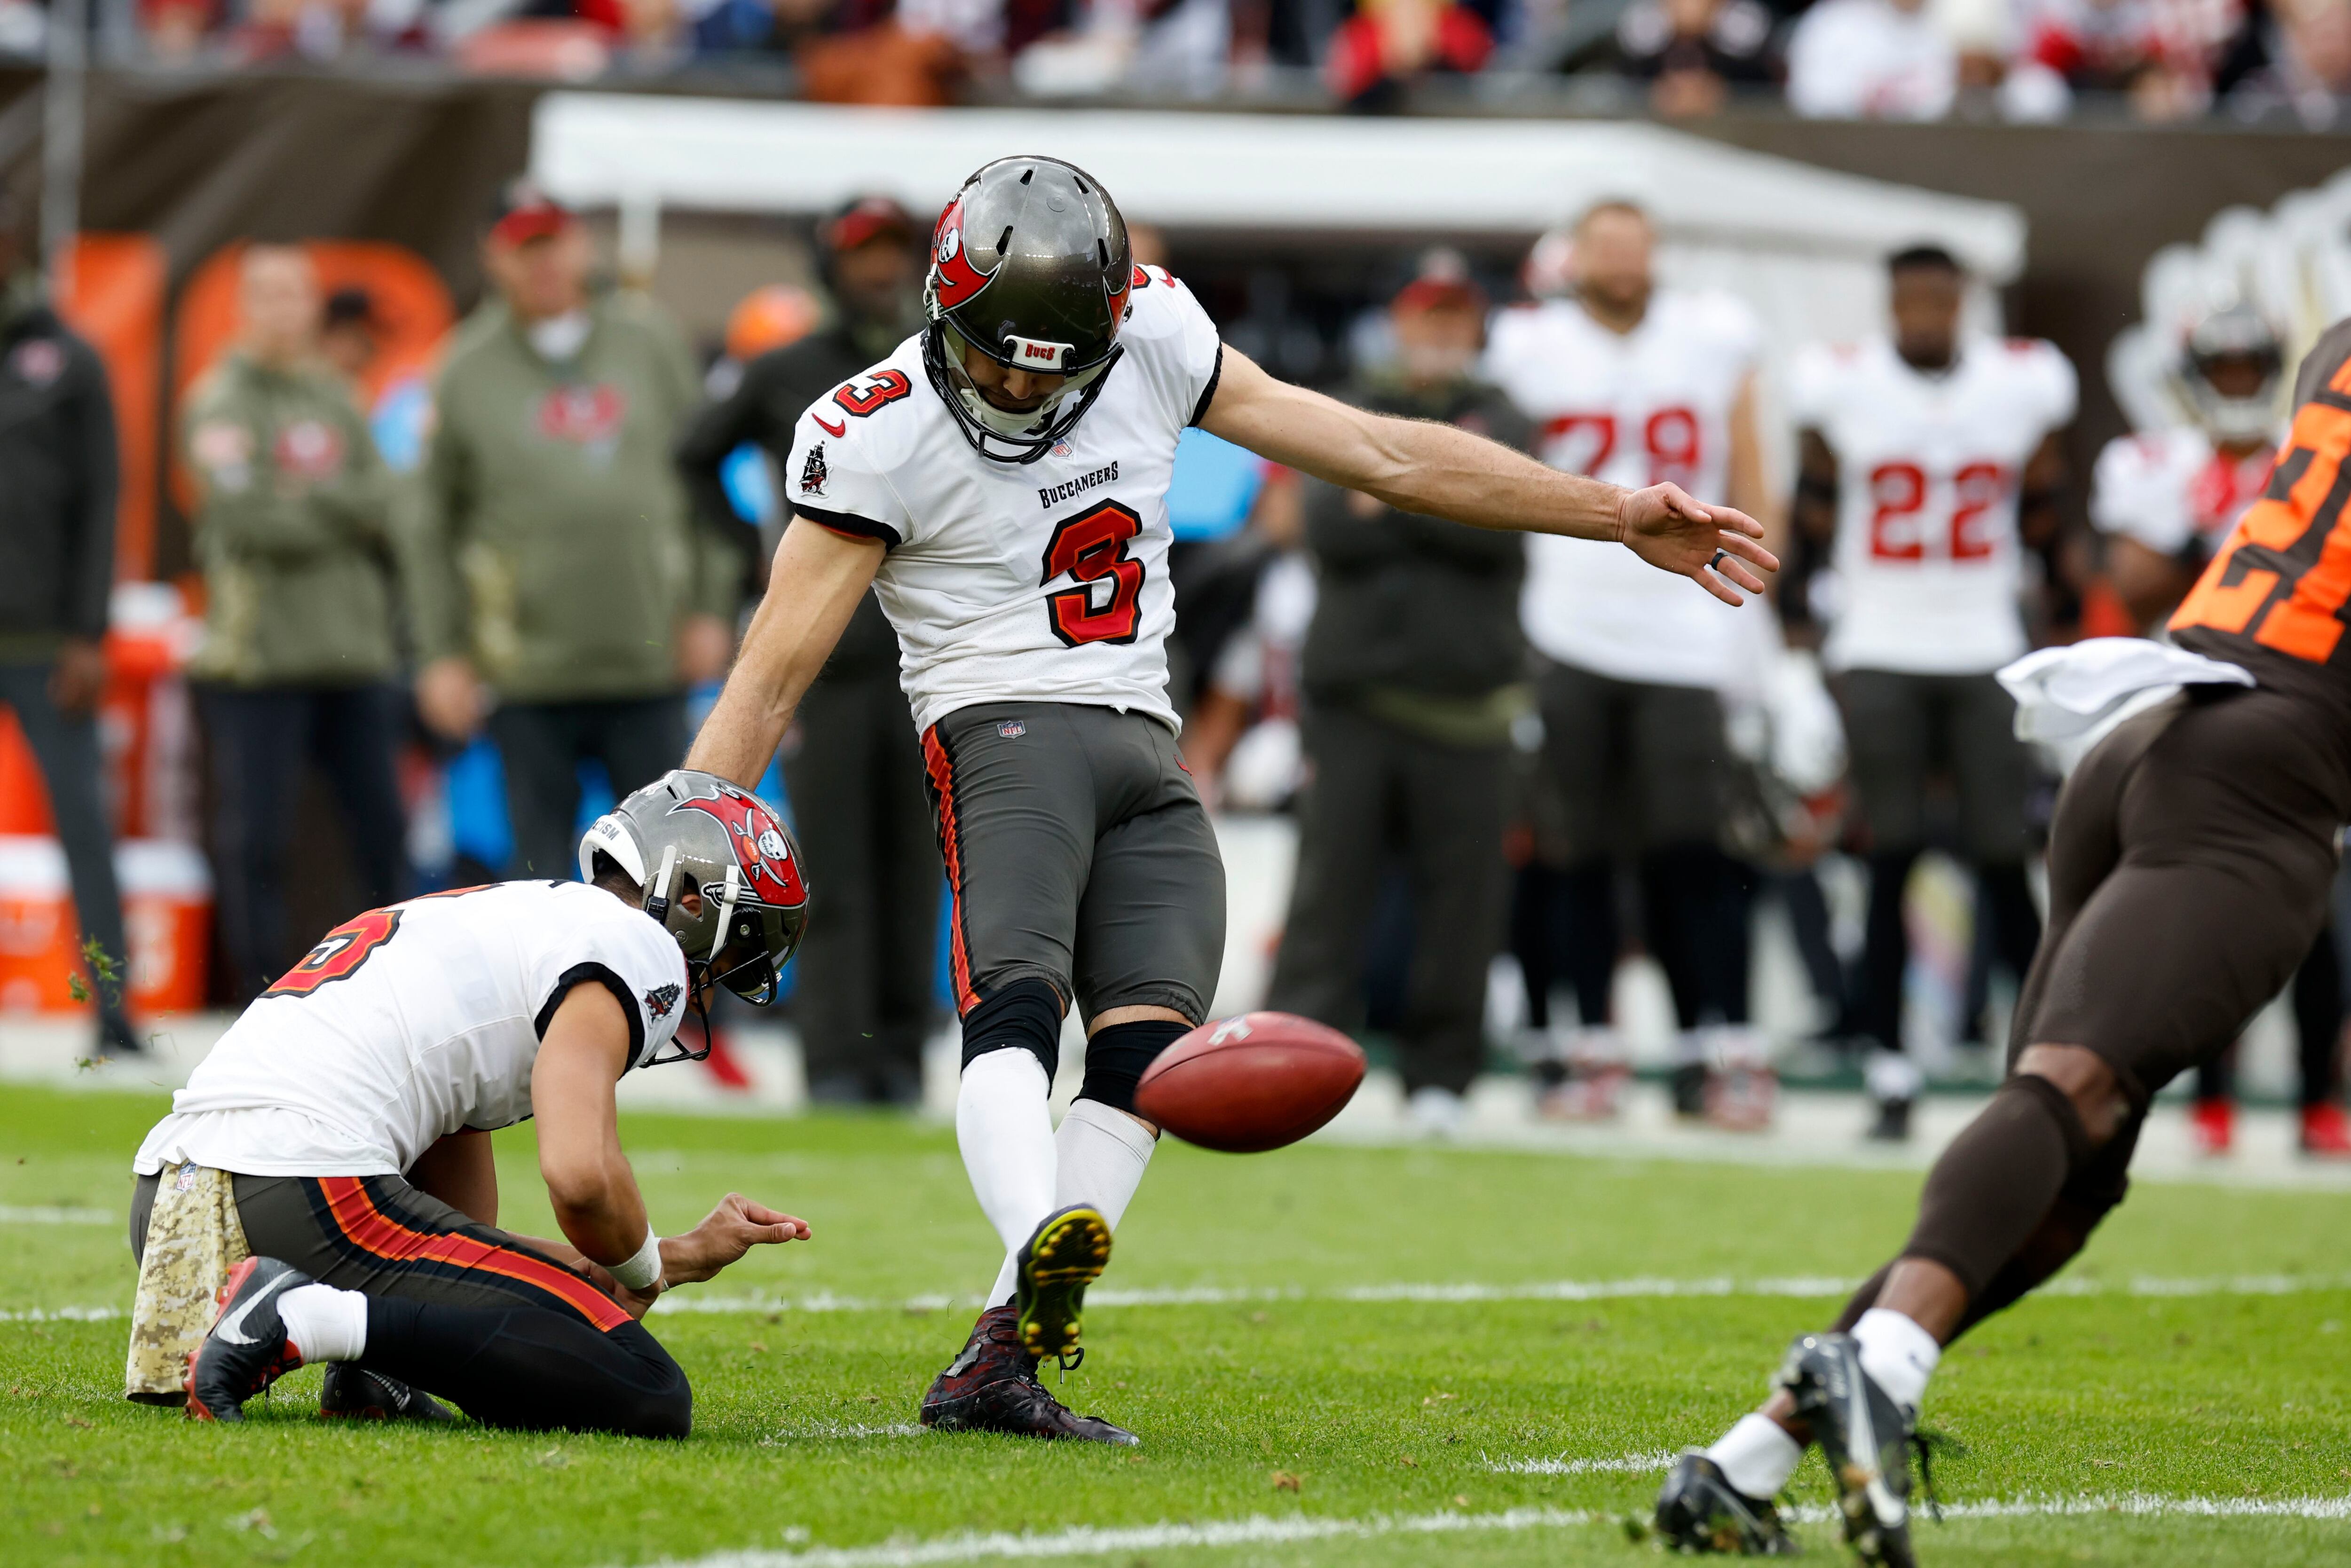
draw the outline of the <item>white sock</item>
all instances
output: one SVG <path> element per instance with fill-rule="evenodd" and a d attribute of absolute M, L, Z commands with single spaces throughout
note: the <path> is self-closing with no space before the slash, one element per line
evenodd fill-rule
<path fill-rule="evenodd" d="M 1865 1312 L 1852 1331 L 1863 1369 L 1915 1422 L 1928 1380 L 1939 1360 L 1941 1348 L 1929 1333 L 1908 1316 L 1887 1309 L 1872 1308 Z"/>
<path fill-rule="evenodd" d="M 1050 1086 L 1038 1056 L 1023 1048 L 1002 1048 L 979 1055 L 963 1071 L 956 1106 L 956 1128 L 959 1146 L 977 1200 L 1009 1253 L 1014 1253 L 1054 1207 L 1057 1154 L 1048 1100 Z M 1009 1256 L 987 1304 L 992 1307 L 1011 1298 L 1011 1265 Z"/>
<path fill-rule="evenodd" d="M 360 1292 L 314 1283 L 286 1291 L 276 1303 L 288 1337 L 305 1364 L 356 1360 L 364 1354 L 367 1333 L 367 1297 Z"/>
<path fill-rule="evenodd" d="M 1724 1437 L 1706 1451 L 1738 1491 L 1751 1499 L 1769 1500 L 1785 1487 L 1802 1458 L 1802 1448 L 1778 1423 L 1757 1412 L 1743 1416 Z"/>
<path fill-rule="evenodd" d="M 1081 1098 L 1074 1102 L 1055 1134 L 1059 1165 L 1055 1198 L 1056 1208 L 1087 1203 L 1099 1209 L 1114 1231 L 1120 1224 L 1155 1148 L 1155 1137 L 1133 1116 L 1099 1102 Z"/>

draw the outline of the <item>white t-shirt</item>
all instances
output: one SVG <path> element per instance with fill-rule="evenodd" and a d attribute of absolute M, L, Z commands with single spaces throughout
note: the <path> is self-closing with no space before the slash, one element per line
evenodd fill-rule
<path fill-rule="evenodd" d="M 248 1176 L 366 1176 L 404 1173 L 438 1138 L 461 1130 L 499 1128 L 531 1116 L 531 1073 L 544 1028 L 575 984 L 601 983 L 621 1001 L 631 1020 L 632 1064 L 647 1061 L 674 1036 L 686 1008 L 684 956 L 674 939 L 650 917 L 603 890 L 580 883 L 517 882 L 419 898 L 367 914 L 337 928 L 246 1010 L 201 1062 L 137 1153 L 133 1171 L 149 1176 L 183 1160 Z"/>
<path fill-rule="evenodd" d="M 1709 505 L 1726 501 L 1731 410 L 1758 358 L 1761 327 L 1745 306 L 1727 294 L 1660 291 L 1629 335 L 1608 330 L 1573 301 L 1556 300 L 1503 311 L 1493 323 L 1482 372 L 1534 423 L 1533 454 L 1554 467 L 1635 488 L 1670 480 Z M 1551 659 L 1627 681 L 1717 688 L 1729 677 L 1741 643 L 1732 610 L 1686 579 L 1651 567 L 1621 545 L 1530 534 L 1520 615 L 1529 642 Z"/>
<path fill-rule="evenodd" d="M 1924 6 L 1905 12 L 1886 0 L 1819 0 L 1797 23 L 1789 40 L 1787 97 L 1792 111 L 1806 118 L 1936 120 L 1949 113 L 1957 92 L 1957 49 Z"/>
<path fill-rule="evenodd" d="M 1217 331 L 1187 289 L 1163 270 L 1138 267 L 1120 340 L 1125 348 L 1092 407 L 1049 455 L 1028 465 L 990 460 L 975 451 L 925 375 L 920 334 L 801 415 L 784 475 L 795 511 L 830 528 L 882 538 L 889 550 L 876 576 L 877 595 L 900 640 L 902 678 L 919 730 L 963 706 L 1007 697 L 1135 708 L 1176 725 L 1166 694 L 1165 639 L 1174 626 L 1174 591 L 1165 568 L 1172 535 L 1165 498 L 1180 433 L 1206 411 L 1221 363 Z"/>
<path fill-rule="evenodd" d="M 2116 438 L 2105 446 L 2095 465 L 2090 508 L 2092 521 L 2102 532 L 2131 538 L 2162 555 L 2178 556 L 2192 543 L 2199 543 L 2207 555 L 2218 548 L 2266 484 L 2274 452 L 2267 444 L 2245 458 L 2231 458 L 2219 452 L 2201 429 L 2180 427 Z"/>
<path fill-rule="evenodd" d="M 1810 347 L 1796 357 L 1791 380 L 1791 410 L 1798 427 L 1818 430 L 1837 457 L 1839 502 L 1834 552 L 1837 610 L 1823 653 L 1826 667 L 1957 674 L 1993 671 L 2027 650 L 2018 600 L 2021 584 L 2018 502 L 2022 473 L 2047 434 L 2073 418 L 2077 391 L 2074 367 L 2053 345 L 2041 340 L 1964 340 L 1956 364 L 1939 374 L 1917 371 L 1881 337 L 1854 347 Z"/>

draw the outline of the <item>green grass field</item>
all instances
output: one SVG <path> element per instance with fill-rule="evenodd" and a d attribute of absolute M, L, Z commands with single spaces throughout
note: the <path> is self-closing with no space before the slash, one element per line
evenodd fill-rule
<path fill-rule="evenodd" d="M 684 1228 L 731 1186 L 808 1218 L 816 1239 L 757 1259 L 652 1320 L 695 1380 L 697 1431 L 687 1443 L 322 1426 L 314 1370 L 287 1379 L 243 1430 L 204 1427 L 120 1398 L 125 1322 L 60 1319 L 59 1309 L 128 1307 L 127 1158 L 162 1099 L 0 1091 L 0 1228 L 15 1263 L 0 1279 L 0 1562 L 615 1566 L 735 1552 L 734 1563 L 871 1564 L 1034 1560 L 1151 1565 L 1640 1563 L 1656 1558 L 1621 1521 L 1646 1513 L 1662 1451 L 1708 1439 L 1756 1397 L 1790 1334 L 1834 1315 L 1828 1282 L 1865 1274 L 1905 1232 L 1917 1176 L 1452 1151 L 1311 1147 L 1243 1160 L 1165 1145 L 1125 1226 L 1067 1399 L 1140 1430 L 1139 1453 L 910 1432 L 919 1392 L 958 1343 L 996 1260 L 947 1132 L 888 1121 L 630 1118 L 623 1128 L 661 1228 Z M 1954 1350 L 1930 1396 L 1929 1419 L 1970 1445 L 1937 1469 L 1952 1518 L 1918 1528 L 1928 1563 L 2341 1563 L 2351 1561 L 2350 1196 L 2147 1186 L 2108 1225 L 2060 1295 L 2025 1303 Z M 526 1128 L 498 1134 L 509 1224 L 549 1228 Z M 1813 1460 L 1795 1483 L 1801 1501 L 1823 1502 L 1827 1479 Z M 1833 1552 L 1833 1526 L 1802 1527 L 1817 1555 Z"/>

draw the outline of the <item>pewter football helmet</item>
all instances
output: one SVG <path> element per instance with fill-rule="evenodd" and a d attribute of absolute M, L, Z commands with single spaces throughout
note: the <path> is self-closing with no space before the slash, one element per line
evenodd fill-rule
<path fill-rule="evenodd" d="M 970 176 L 939 218 L 923 297 L 928 321 L 923 350 L 926 372 L 968 442 L 986 457 L 1023 465 L 1040 459 L 1084 416 L 1123 350 L 1117 340 L 1135 274 L 1123 220 L 1106 190 L 1076 166 L 1047 157 L 995 160 Z M 1004 367 L 1067 378 L 1038 409 L 1016 412 L 998 408 L 982 394 L 963 366 L 967 346 Z"/>
<path fill-rule="evenodd" d="M 607 858 L 642 889 L 644 911 L 662 924 L 685 953 L 694 991 L 713 981 L 758 1005 L 775 999 L 781 969 L 796 948 L 805 925 L 808 894 L 796 847 L 780 820 L 758 799 L 710 773 L 679 768 L 626 798 L 588 829 L 578 848 L 580 874 L 593 881 L 599 856 Z M 697 895 L 691 915 L 685 906 L 688 894 Z"/>

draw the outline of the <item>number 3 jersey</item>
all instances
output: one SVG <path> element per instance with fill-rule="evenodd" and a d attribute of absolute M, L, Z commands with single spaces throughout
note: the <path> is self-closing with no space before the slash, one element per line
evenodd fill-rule
<path fill-rule="evenodd" d="M 1974 674 L 1992 671 L 2027 651 L 2020 608 L 2019 487 L 2023 470 L 2047 434 L 2072 420 L 2077 398 L 2074 370 L 2053 344 L 2040 340 L 1964 340 L 1955 364 L 1938 374 L 1916 371 L 1881 337 L 1855 346 L 1810 348 L 1796 359 L 1791 378 L 1791 411 L 1797 426 L 1820 432 L 1838 460 L 1838 507 L 1834 557 L 1837 589 L 1823 662 L 1831 669 L 1864 668 L 1925 674 Z"/>
<path fill-rule="evenodd" d="M 632 1066 L 653 1058 L 676 1032 L 686 1007 L 684 954 L 657 922 L 604 890 L 580 883 L 517 882 L 419 898 L 366 914 L 336 928 L 241 1015 L 198 1066 L 138 1152 L 133 1171 L 147 1176 L 183 1161 L 250 1176 L 362 1176 L 403 1173 L 444 1134 L 506 1126 L 531 1115 L 531 1078 L 540 1040 L 560 1002 L 581 983 L 605 986 L 629 1019 Z"/>
<path fill-rule="evenodd" d="M 1706 504 L 1726 501 L 1732 411 L 1758 358 L 1761 328 L 1744 305 L 1727 294 L 1662 290 L 1630 334 L 1610 330 L 1573 302 L 1556 301 L 1501 312 L 1493 326 L 1482 371 L 1536 424 L 1534 454 L 1552 467 L 1636 489 L 1672 481 Z M 1525 633 L 1537 649 L 1554 660 L 1627 681 L 1718 688 L 1733 679 L 1747 644 L 1735 612 L 1676 575 L 1659 571 L 1617 544 L 1537 534 L 1528 538 L 1528 572 L 1520 603 Z"/>
<path fill-rule="evenodd" d="M 809 409 L 798 422 L 783 478 L 794 512 L 835 531 L 881 539 L 888 551 L 875 577 L 877 595 L 900 640 L 902 679 L 920 730 L 964 706 L 1007 698 L 1070 702 L 1141 710 L 1174 725 L 1164 643 L 1174 624 L 1174 593 L 1165 570 L 1172 536 L 1165 498 L 1180 433 L 1205 414 L 1221 368 L 1221 344 L 1214 326 L 1186 287 L 1158 268 L 1137 267 L 1120 342 L 1123 349 L 1091 409 L 1047 455 L 1029 465 L 995 461 L 976 453 L 925 375 L 920 335 Z"/>

